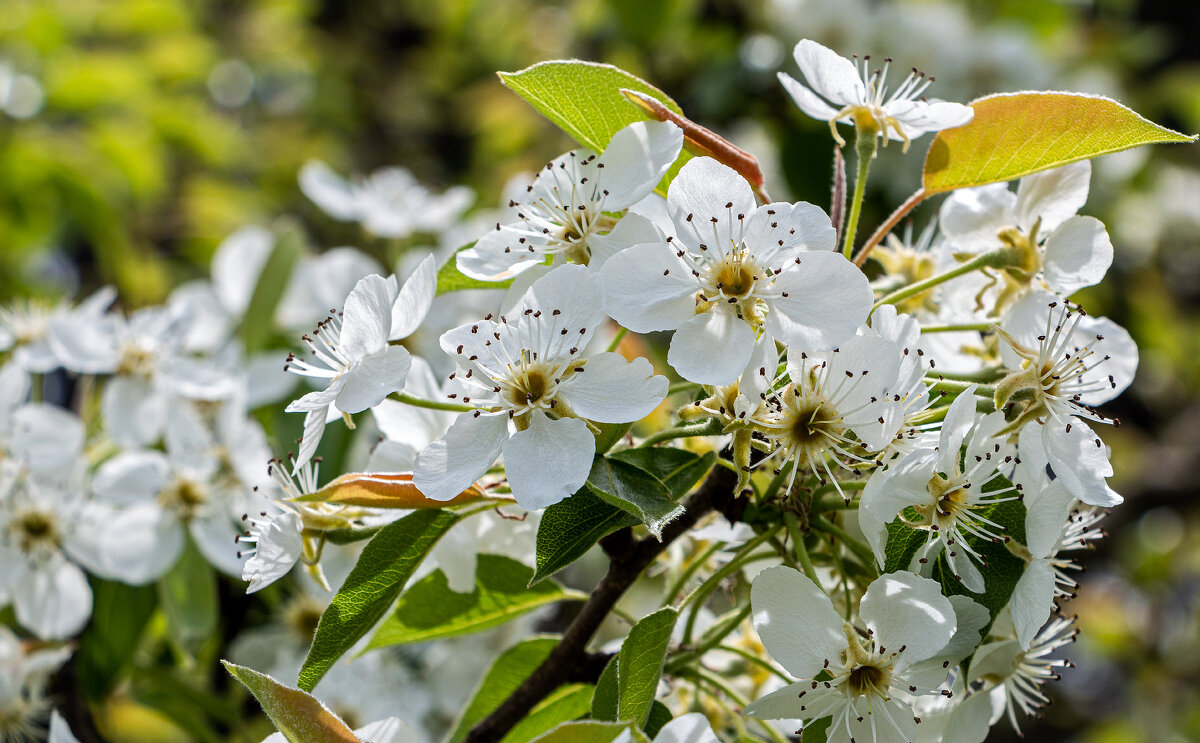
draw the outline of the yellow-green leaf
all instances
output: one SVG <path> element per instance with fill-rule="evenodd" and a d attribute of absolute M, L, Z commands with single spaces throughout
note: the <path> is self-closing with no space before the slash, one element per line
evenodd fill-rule
<path fill-rule="evenodd" d="M 318 700 L 307 693 L 284 685 L 267 675 L 223 660 L 226 670 L 250 690 L 272 722 L 290 743 L 362 743 L 346 724 Z"/>
<path fill-rule="evenodd" d="M 1104 97 L 1062 92 L 1022 92 L 986 96 L 970 103 L 975 113 L 972 121 L 964 126 L 939 132 L 932 142 L 925 162 L 922 185 L 926 195 L 985 184 L 1013 180 L 1035 172 L 1146 144 L 1193 142 L 1197 137 L 1185 135 L 1155 124 L 1117 102 Z"/>
<path fill-rule="evenodd" d="M 483 498 L 483 493 L 473 485 L 448 501 L 433 501 L 425 497 L 412 483 L 412 475 L 407 473 L 348 473 L 338 477 L 319 490 L 307 495 L 298 497 L 292 500 L 307 502 L 324 502 L 357 507 L 406 509 L 437 508 L 449 505 L 459 505 Z"/>

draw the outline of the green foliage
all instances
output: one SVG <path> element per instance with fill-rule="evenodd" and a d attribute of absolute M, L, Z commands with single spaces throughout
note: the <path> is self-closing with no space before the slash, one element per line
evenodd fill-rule
<path fill-rule="evenodd" d="M 108 694 L 133 656 L 144 631 L 156 608 L 158 595 L 153 586 L 132 586 L 93 578 L 91 582 L 93 597 L 93 609 L 91 623 L 80 638 L 76 659 L 83 690 L 91 700 L 99 700 Z"/>
<path fill-rule="evenodd" d="M 193 655 L 216 631 L 218 620 L 217 578 L 214 570 L 189 538 L 184 552 L 173 567 L 158 583 L 160 604 L 167 623 L 167 630 L 172 640 L 181 648 Z"/>
<path fill-rule="evenodd" d="M 581 684 L 569 684 L 561 687 L 550 694 L 515 725 L 509 733 L 502 739 L 501 743 L 526 743 L 543 734 L 560 724 L 587 715 L 593 691 L 591 685 Z"/>
<path fill-rule="evenodd" d="M 923 189 L 928 194 L 1016 179 L 1031 173 L 1146 144 L 1192 142 L 1197 137 L 1184 135 L 1153 123 L 1118 103 L 1106 98 L 1073 93 L 1042 92 L 988 95 L 971 103 L 975 115 L 968 125 L 939 132 L 931 144 L 924 166 Z"/>
<path fill-rule="evenodd" d="M 512 285 L 512 278 L 501 281 L 483 281 L 469 277 L 459 271 L 457 267 L 457 255 L 463 251 L 472 247 L 476 244 L 472 242 L 461 247 L 437 270 L 437 295 L 468 289 L 505 289 Z"/>
<path fill-rule="evenodd" d="M 666 485 L 673 500 L 679 500 L 710 471 L 716 460 L 716 453 L 711 451 L 701 455 L 686 450 L 666 447 L 648 447 L 646 448 L 626 449 L 609 455 L 609 459 L 620 461 L 634 466 L 652 475 Z"/>
<path fill-rule="evenodd" d="M 498 708 L 545 659 L 558 643 L 558 637 L 539 636 L 526 639 L 507 649 L 496 658 L 485 674 L 449 738 L 449 743 L 460 743 L 474 726 Z"/>
<path fill-rule="evenodd" d="M 619 695 L 617 674 L 619 655 L 614 655 L 605 667 L 595 686 L 590 709 L 590 714 L 593 719 L 600 720 L 616 721 L 618 717 L 618 699 Z"/>
<path fill-rule="evenodd" d="M 647 722 L 655 696 L 678 613 L 675 609 L 667 607 L 645 617 L 632 628 L 617 657 L 617 718 L 623 721 L 634 721 L 640 726 Z"/>
<path fill-rule="evenodd" d="M 359 739 L 341 720 L 310 694 L 283 685 L 268 675 L 222 660 L 228 672 L 249 689 L 273 723 L 290 743 L 360 743 Z"/>
<path fill-rule="evenodd" d="M 304 238 L 297 225 L 291 225 L 283 230 L 278 236 L 268 259 L 264 265 L 246 310 L 241 331 L 245 350 L 249 354 L 266 348 L 271 338 L 275 308 L 283 297 L 293 270 L 304 251 Z"/>
<path fill-rule="evenodd" d="M 535 740 L 535 743 L 610 743 L 627 731 L 631 737 L 631 743 L 649 743 L 649 738 L 638 728 L 627 723 L 602 722 L 598 721 L 582 721 L 565 723 Z"/>
<path fill-rule="evenodd" d="M 310 692 L 333 664 L 367 633 L 392 606 L 405 583 L 439 539 L 461 516 L 447 511 L 432 509 L 415 512 L 383 528 L 367 544 L 353 569 L 320 618 L 313 642 L 299 675 L 299 687 Z"/>
<path fill-rule="evenodd" d="M 649 715 L 642 729 L 649 738 L 653 739 L 661 729 L 665 725 L 673 719 L 672 711 L 663 703 L 656 699 L 652 703 Z"/>
<path fill-rule="evenodd" d="M 581 557 L 602 538 L 620 529 L 640 524 L 640 519 L 602 500 L 586 486 L 570 497 L 545 509 L 538 526 L 535 553 L 535 572 L 531 582 L 531 586 L 563 569 Z"/>
<path fill-rule="evenodd" d="M 370 641 L 369 648 L 410 643 L 477 632 L 502 624 L 541 606 L 564 600 L 585 600 L 588 594 L 563 588 L 553 581 L 543 581 L 532 587 L 527 587 L 533 575 L 532 569 L 509 557 L 479 553 L 477 560 L 474 590 L 468 594 L 451 591 L 442 570 L 436 571 L 412 586 L 401 596 L 396 609 L 380 626 Z"/>
<path fill-rule="evenodd" d="M 596 457 L 585 487 L 602 500 L 623 510 L 638 518 L 654 536 L 660 536 L 665 525 L 683 512 L 682 508 L 671 499 L 671 492 L 658 478 L 646 471 L 617 459 Z"/>

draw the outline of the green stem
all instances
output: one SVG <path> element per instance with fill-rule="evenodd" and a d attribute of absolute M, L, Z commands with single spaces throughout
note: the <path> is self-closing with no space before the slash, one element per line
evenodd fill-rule
<path fill-rule="evenodd" d="M 736 655 L 742 658 L 748 662 L 777 677 L 789 684 L 794 683 L 792 679 L 761 658 L 743 649 L 728 645 L 718 645 L 714 649 Z"/>
<path fill-rule="evenodd" d="M 865 193 L 865 188 L 871 163 L 874 157 L 877 144 L 876 132 L 872 131 L 860 130 L 856 141 L 857 173 L 854 190 L 844 234 L 843 247 L 842 251 L 847 260 L 852 258 L 856 232 Z"/>
<path fill-rule="evenodd" d="M 718 541 L 712 543 L 691 562 L 672 583 L 664 595 L 663 604 L 665 606 L 673 602 L 675 597 L 682 591 L 687 582 L 695 573 L 701 567 L 706 563 L 709 558 L 726 543 Z"/>
<path fill-rule="evenodd" d="M 994 324 L 990 322 L 983 322 L 981 323 L 947 324 L 939 325 L 928 325 L 921 328 L 921 333 L 939 333 L 965 331 L 974 331 L 985 332 L 991 330 Z"/>
<path fill-rule="evenodd" d="M 987 267 L 1000 268 L 1012 264 L 1013 258 L 1011 249 L 1007 247 L 1002 247 L 981 254 L 941 274 L 912 284 L 892 292 L 881 299 L 872 307 L 872 312 L 884 304 L 894 304 L 924 292 L 959 276 Z"/>
<path fill-rule="evenodd" d="M 842 529 L 828 520 L 818 517 L 810 520 L 810 526 L 815 529 L 835 536 L 860 559 L 869 570 L 876 565 L 874 553 L 868 547 L 857 540 Z"/>
<path fill-rule="evenodd" d="M 614 352 L 628 332 L 628 329 L 624 327 L 620 327 L 620 328 L 609 345 L 606 350 L 609 352 Z"/>
<path fill-rule="evenodd" d="M 417 407 L 429 409 L 456 412 L 471 412 L 481 409 L 473 405 L 445 402 L 427 400 L 413 396 L 403 392 L 393 393 L 392 397 L 402 403 Z"/>
<path fill-rule="evenodd" d="M 651 435 L 642 441 L 638 448 L 648 447 L 664 441 L 680 438 L 717 435 L 721 433 L 723 428 L 722 424 L 715 419 L 710 419 L 697 423 L 689 424 L 664 430 Z"/>
<path fill-rule="evenodd" d="M 982 397 L 994 398 L 995 392 L 995 385 L 983 384 L 969 381 L 945 379 L 937 379 L 930 388 L 930 392 L 939 391 L 954 394 L 960 394 L 964 392 L 973 385 L 977 388 L 975 394 Z"/>
<path fill-rule="evenodd" d="M 786 511 L 783 515 L 784 522 L 794 543 L 796 556 L 806 576 L 823 591 L 824 590 L 818 577 L 805 544 L 805 536 L 800 530 L 796 514 Z"/>
<path fill-rule="evenodd" d="M 680 392 L 697 389 L 701 385 L 691 382 L 679 382 L 669 385 L 667 395 L 669 396 Z"/>

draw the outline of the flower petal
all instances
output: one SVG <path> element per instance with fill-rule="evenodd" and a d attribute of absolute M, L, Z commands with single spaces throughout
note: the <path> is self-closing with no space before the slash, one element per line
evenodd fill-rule
<path fill-rule="evenodd" d="M 1067 219 L 1047 237 L 1044 247 L 1043 273 L 1047 286 L 1067 297 L 1079 289 L 1098 284 L 1103 279 L 1113 261 L 1113 246 L 1103 223 L 1092 217 L 1073 216 Z"/>
<path fill-rule="evenodd" d="M 166 456 L 157 451 L 127 451 L 110 458 L 99 466 L 92 483 L 93 494 L 103 502 L 115 505 L 129 505 L 153 501 L 170 479 L 170 463 Z"/>
<path fill-rule="evenodd" d="M 486 414 L 477 416 L 467 413 L 459 416 L 442 437 L 420 452 L 413 475 L 413 483 L 424 496 L 437 501 L 451 500 L 481 477 L 496 460 L 508 435 L 508 423 L 506 414 Z"/>
<path fill-rule="evenodd" d="M 595 440 L 583 420 L 571 418 L 553 420 L 536 410 L 531 416 L 529 427 L 512 435 L 503 445 L 505 468 L 513 494 L 520 506 L 527 510 L 537 510 L 557 503 L 574 493 L 587 481 L 595 451 Z"/>
<path fill-rule="evenodd" d="M 535 282 L 516 304 L 511 314 L 518 315 L 540 312 L 550 317 L 537 324 L 536 335 L 548 334 L 551 340 L 542 342 L 542 348 L 530 345 L 528 349 L 549 352 L 556 346 L 561 345 L 564 352 L 568 346 L 584 347 L 597 326 L 605 320 L 605 300 L 603 284 L 582 265 L 563 265 L 555 268 Z M 569 330 L 566 334 L 560 334 L 559 329 Z"/>
<path fill-rule="evenodd" d="M 668 209 L 676 231 L 676 239 L 696 253 L 709 248 L 724 253 L 741 243 L 744 218 L 754 211 L 756 202 L 748 182 L 733 169 L 709 157 L 697 157 L 684 165 L 668 189 Z"/>
<path fill-rule="evenodd" d="M 641 356 L 629 362 L 618 353 L 605 352 L 588 358 L 582 372 L 578 372 L 559 386 L 558 398 L 564 401 L 577 416 L 599 423 L 622 423 L 640 420 L 654 410 L 666 396 L 668 383 L 664 376 L 656 375 L 650 363 Z"/>
<path fill-rule="evenodd" d="M 101 397 L 101 406 L 107 431 L 117 443 L 126 448 L 145 446 L 155 443 L 160 437 L 166 417 L 166 400 L 151 383 L 139 377 L 117 376 L 108 380 Z"/>
<path fill-rule="evenodd" d="M 504 225 L 496 224 L 494 229 L 481 236 L 474 245 L 458 253 L 453 258 L 459 271 L 466 276 L 483 281 L 499 281 L 509 278 L 543 262 L 545 254 L 541 249 L 549 243 L 548 239 L 522 221 Z"/>
<path fill-rule="evenodd" d="M 1016 196 L 1009 190 L 1005 183 L 955 190 L 943 203 L 939 215 L 939 224 L 953 249 L 973 251 L 999 245 L 997 231 L 1015 223 Z"/>
<path fill-rule="evenodd" d="M 653 190 L 678 156 L 683 144 L 683 131 L 673 123 L 655 121 L 651 122 L 636 122 L 625 127 L 615 133 L 598 161 L 606 167 L 597 175 L 600 186 L 608 193 L 602 205 L 605 211 L 620 211 L 639 201 Z"/>
<path fill-rule="evenodd" d="M 1049 420 L 1042 428 L 1042 440 L 1050 467 L 1064 487 L 1080 500 L 1091 505 L 1108 508 L 1123 503 L 1123 498 L 1109 487 L 1105 481 L 1113 472 L 1106 447 L 1086 424 L 1077 419 L 1072 419 L 1068 427 Z"/>
<path fill-rule="evenodd" d="M 604 285 L 607 313 L 623 326 L 638 333 L 675 329 L 694 316 L 695 301 L 694 296 L 699 289 L 687 266 L 666 243 L 649 243 L 630 247 L 611 257 L 600 270 L 599 276 Z"/>
<path fill-rule="evenodd" d="M 342 376 L 344 384 L 334 403 L 340 411 L 352 414 L 361 412 L 378 404 L 390 394 L 403 389 L 411 364 L 412 358 L 409 352 L 401 346 L 388 346 L 381 352 L 366 356 L 358 365 Z"/>
<path fill-rule="evenodd" d="M 275 240 L 274 235 L 267 229 L 258 225 L 248 225 L 237 230 L 220 243 L 212 257 L 211 268 L 213 290 L 225 309 L 236 317 L 242 316 L 248 307 L 264 267 L 272 251 Z"/>
<path fill-rule="evenodd" d="M 817 93 L 838 107 L 864 103 L 866 99 L 866 88 L 854 63 L 812 40 L 804 39 L 797 43 L 793 55 L 808 85 Z"/>
<path fill-rule="evenodd" d="M 654 739 L 654 743 L 720 743 L 705 715 L 700 713 L 689 713 L 673 719 L 661 728 Z"/>
<path fill-rule="evenodd" d="M 1009 604 L 1013 623 L 1021 647 L 1027 649 L 1038 632 L 1048 619 L 1054 604 L 1054 571 L 1045 559 L 1034 559 L 1028 563 L 1013 591 Z"/>
<path fill-rule="evenodd" d="M 787 203 L 780 202 L 765 205 L 756 209 L 746 220 L 745 244 L 752 249 L 757 259 L 771 268 L 782 268 L 797 257 L 805 256 L 810 251 L 833 251 L 836 234 L 829 217 L 820 207 L 806 202 Z"/>
<path fill-rule="evenodd" d="M 754 579 L 751 590 L 754 627 L 770 655 L 795 678 L 810 679 L 820 673 L 826 660 L 838 661 L 846 646 L 842 617 L 835 611 L 829 598 L 806 576 L 791 568 L 781 566 L 765 569 Z M 797 703 L 787 717 L 802 716 Z"/>
<path fill-rule="evenodd" d="M 298 514 L 289 510 L 276 515 L 259 533 L 255 547 L 255 554 L 243 565 L 241 580 L 250 582 L 246 593 L 253 593 L 287 574 L 301 557 L 303 546 L 301 537 L 302 523 Z"/>
<path fill-rule="evenodd" d="M 643 215 L 630 212 L 625 215 L 609 233 L 602 235 L 593 234 L 587 237 L 587 243 L 590 253 L 588 268 L 596 272 L 612 257 L 626 248 L 646 243 L 665 243 L 665 237 L 656 224 Z"/>
<path fill-rule="evenodd" d="M 99 503 L 86 504 L 79 515 L 78 525 L 64 546 L 69 555 L 95 575 L 133 585 L 146 585 L 162 577 L 175 563 L 183 549 L 184 532 L 175 515 L 166 511 L 156 501 L 120 507 Z M 225 543 L 232 547 L 234 532 L 231 528 Z"/>
<path fill-rule="evenodd" d="M 328 215 L 334 219 L 341 221 L 352 221 L 357 220 L 361 211 L 359 201 L 350 184 L 320 160 L 310 160 L 302 168 L 299 174 L 299 184 L 302 192 Z"/>
<path fill-rule="evenodd" d="M 36 470 L 48 470 L 70 465 L 82 452 L 85 435 L 84 426 L 80 418 L 67 410 L 44 403 L 29 403 L 18 407 L 11 417 L 9 428 L 13 437 L 8 447 L 10 456 Z"/>
<path fill-rule="evenodd" d="M 837 116 L 837 110 L 831 107 L 812 91 L 786 73 L 779 72 L 776 77 L 802 112 L 811 117 L 823 121 L 827 121 Z"/>
<path fill-rule="evenodd" d="M 798 265 L 785 266 L 783 273 L 775 277 L 774 286 L 783 295 L 770 300 L 770 310 L 766 319 L 766 328 L 781 342 L 804 351 L 818 351 L 831 350 L 851 338 L 859 326 L 865 323 L 873 302 L 873 294 L 866 276 L 840 253 L 820 251 L 805 254 Z"/>
<path fill-rule="evenodd" d="M 417 267 L 401 287 L 392 307 L 389 340 L 395 340 L 406 338 L 418 328 L 426 316 L 436 294 L 437 284 L 437 268 L 434 257 L 431 253 Z"/>
<path fill-rule="evenodd" d="M 1028 175 L 1020 180 L 1017 192 L 1016 206 L 1017 226 L 1028 233 L 1037 221 L 1042 220 L 1039 230 L 1043 235 L 1051 232 L 1082 208 L 1088 197 L 1091 168 L 1090 160 L 1084 160 L 1057 168 Z"/>
<path fill-rule="evenodd" d="M 715 385 L 728 385 L 736 380 L 748 363 L 755 345 L 755 333 L 745 322 L 723 306 L 717 306 L 713 311 L 694 316 L 678 328 L 671 342 L 668 354 L 668 362 L 684 379 L 702 384 Z"/>
<path fill-rule="evenodd" d="M 33 569 L 27 567 L 12 587 L 12 599 L 17 621 L 42 640 L 64 640 L 78 633 L 86 624 L 92 609 L 92 592 L 82 570 L 56 552 L 49 560 Z"/>
<path fill-rule="evenodd" d="M 392 310 L 397 290 L 393 284 L 377 274 L 361 278 L 346 299 L 339 342 L 341 354 L 353 360 L 381 351 L 387 343 L 392 321 Z"/>
<path fill-rule="evenodd" d="M 905 572 L 896 572 L 880 576 L 867 589 L 860 603 L 860 616 L 873 633 L 877 644 L 896 651 L 905 646 L 904 657 L 910 664 L 930 657 L 947 645 L 956 630 L 956 619 L 952 604 L 943 596 L 938 582 Z"/>

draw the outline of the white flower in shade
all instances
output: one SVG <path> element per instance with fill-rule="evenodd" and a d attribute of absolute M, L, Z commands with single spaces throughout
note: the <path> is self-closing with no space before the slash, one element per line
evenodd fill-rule
<path fill-rule="evenodd" d="M 320 160 L 310 160 L 300 171 L 299 182 L 302 192 L 333 219 L 346 222 L 359 222 L 368 233 L 385 238 L 404 238 L 418 232 L 439 232 L 453 225 L 474 198 L 470 188 L 459 186 L 451 188 L 441 194 L 434 194 L 419 183 L 409 170 L 397 167 L 378 169 L 367 178 L 346 181 Z"/>
<path fill-rule="evenodd" d="M 978 594 L 984 591 L 984 579 L 975 563 L 987 567 L 987 562 L 967 540 L 970 536 L 998 542 L 1004 537 L 1001 528 L 981 513 L 995 504 L 1021 498 L 1016 486 L 987 489 L 1013 457 L 995 436 L 1006 424 L 1002 413 L 977 417 L 973 384 L 955 399 L 946 414 L 936 448 L 914 450 L 885 468 L 876 469 L 867 483 L 860 506 L 860 525 L 881 566 L 884 562 L 888 526 L 898 515 L 906 527 L 926 532 L 926 541 L 906 567 L 914 572 L 929 573 L 938 555 L 945 551 L 950 568 L 967 589 Z"/>
<path fill-rule="evenodd" d="M 955 610 L 934 581 L 903 572 L 884 574 L 870 584 L 859 607 L 866 635 L 839 616 L 830 599 L 809 578 L 789 567 L 774 567 L 761 572 L 752 584 L 751 595 L 755 628 L 770 655 L 798 681 L 748 704 L 744 714 L 765 719 L 831 720 L 827 732 L 830 743 L 868 742 L 901 743 L 919 739 L 912 703 L 915 698 L 932 693 L 945 675 L 928 686 L 929 673 L 912 673 L 915 665 L 938 654 L 954 637 L 957 625 Z"/>
<path fill-rule="evenodd" d="M 820 208 L 806 203 L 775 203 L 757 207 L 749 184 L 732 169 L 707 157 L 688 161 L 668 190 L 668 206 L 677 236 L 666 241 L 636 245 L 616 254 L 601 268 L 610 316 L 635 333 L 675 329 L 668 356 L 669 363 L 683 378 L 703 384 L 728 385 L 738 378 L 750 359 L 760 327 L 777 340 L 803 351 L 826 351 L 849 339 L 866 319 L 873 300 L 869 283 L 863 273 L 834 249 L 835 234 L 827 215 Z"/>
<path fill-rule="evenodd" d="M 517 221 L 503 225 L 497 223 L 494 229 L 457 256 L 457 266 L 462 273 L 483 280 L 501 280 L 544 262 L 548 256 L 559 256 L 597 268 L 620 249 L 655 238 L 657 230 L 646 218 L 637 215 L 615 216 L 650 194 L 678 156 L 683 142 L 682 130 L 668 122 L 636 122 L 616 132 L 600 156 L 586 149 L 570 151 L 549 163 L 537 175 L 524 197 L 510 201 L 509 208 L 517 210 Z"/>
<path fill-rule="evenodd" d="M 299 467 L 312 458 L 327 421 L 340 414 L 346 417 L 377 405 L 389 395 L 403 388 L 411 365 L 411 354 L 401 346 L 390 344 L 411 334 L 425 317 L 436 291 L 436 275 L 433 259 L 429 257 L 423 261 L 411 277 L 399 289 L 394 276 L 387 279 L 374 275 L 360 280 L 347 298 L 343 312 L 329 316 L 311 335 L 303 337 L 313 356 L 311 361 L 303 361 L 290 354 L 286 368 L 298 374 L 328 381 L 325 388 L 307 394 L 288 405 L 287 412 L 306 412 L 303 438 L 296 463 Z"/>
<path fill-rule="evenodd" d="M 348 296 L 360 279 L 380 272 L 380 265 L 374 258 L 353 247 L 337 247 L 318 254 L 303 256 L 293 270 L 286 289 L 275 310 L 274 321 L 278 327 L 296 330 L 305 328 L 321 320 L 326 314 L 341 311 Z"/>
<path fill-rule="evenodd" d="M 617 423 L 636 421 L 652 412 L 666 396 L 667 379 L 654 374 L 651 365 L 642 357 L 630 362 L 614 352 L 584 357 L 581 352 L 605 318 L 603 293 L 599 282 L 584 266 L 560 266 L 534 283 L 509 315 L 454 328 L 441 337 L 442 348 L 457 362 L 456 379 L 472 391 L 456 400 L 479 407 L 474 412 L 461 414 L 445 434 L 419 454 L 412 482 L 429 499 L 448 501 L 480 478 L 503 452 L 507 480 L 519 505 L 529 511 L 554 504 L 576 491 L 586 481 L 596 449 L 588 422 Z"/>
<path fill-rule="evenodd" d="M 535 552 L 539 513 L 513 510 L 503 512 L 491 511 L 476 515 L 459 523 L 442 537 L 431 550 L 429 557 L 418 571 L 418 576 L 439 568 L 446 578 L 449 589 L 459 593 L 471 593 L 477 588 L 475 583 L 477 563 L 491 555 L 501 555 L 525 563 L 532 563 Z"/>
<path fill-rule="evenodd" d="M 1105 535 L 1097 525 L 1105 513 L 1099 509 L 1081 504 L 1058 480 L 1048 481 L 1043 470 L 1041 487 L 1026 488 L 1025 545 L 1010 541 L 1006 544 L 1011 552 L 1026 561 L 1026 566 L 1012 593 L 1009 607 L 1016 636 L 1022 648 L 1028 648 L 1050 615 L 1056 600 L 1073 598 L 1078 585 L 1070 573 L 1081 568 L 1066 553 L 1088 548 L 1092 541 Z"/>
<path fill-rule="evenodd" d="M 77 518 L 83 495 L 84 463 L 81 458 L 51 474 L 31 471 L 10 460 L 0 459 L 0 603 L 12 603 L 17 621 L 39 638 L 53 640 L 69 638 L 82 630 L 92 612 L 92 594 L 85 573 L 71 560 L 79 560 L 87 548 L 80 540 L 86 535 Z"/>
<path fill-rule="evenodd" d="M 943 232 L 956 252 L 978 253 L 1005 246 L 1019 252 L 1020 263 L 1001 272 L 1004 281 L 999 302 L 1002 307 L 1021 293 L 1035 277 L 1053 292 L 1065 296 L 1101 281 L 1112 262 L 1113 248 L 1104 225 L 1093 217 L 1077 216 L 1088 196 L 1091 167 L 1087 160 L 1021 178 L 1015 195 L 1004 183 L 954 191 L 941 207 L 940 220 Z"/>
<path fill-rule="evenodd" d="M 1017 712 L 1027 716 L 1035 713 L 1051 701 L 1041 688 L 1048 681 L 1061 679 L 1061 669 L 1074 667 L 1069 660 L 1052 657 L 1058 649 L 1074 641 L 1078 635 L 1078 630 L 1074 628 L 1074 618 L 1056 617 L 1039 632 L 1027 649 L 1023 650 L 1021 643 L 1013 639 L 988 643 L 981 646 L 972 659 L 968 683 L 981 682 L 986 686 L 975 694 L 988 693 L 993 697 L 993 702 L 1001 702 L 1014 731 L 1020 732 Z"/>
<path fill-rule="evenodd" d="M 51 712 L 50 723 L 48 733 L 47 743 L 80 743 L 71 730 L 68 724 L 62 716 L 56 710 Z"/>
<path fill-rule="evenodd" d="M 77 307 L 73 307 L 66 301 L 53 306 L 33 300 L 18 300 L 6 307 L 0 307 L 0 351 L 12 350 L 14 361 L 27 371 L 35 373 L 45 373 L 59 367 L 61 363 L 49 338 L 49 331 L 52 320 L 59 319 L 68 322 L 90 322 L 102 315 L 115 298 L 117 292 L 109 286 L 97 291 Z"/>
<path fill-rule="evenodd" d="M 849 123 L 890 139 L 903 141 L 906 150 L 910 141 L 928 132 L 961 126 L 972 120 L 973 112 L 969 106 L 938 100 L 926 100 L 923 93 L 935 79 L 915 70 L 892 92 L 887 89 L 886 80 L 891 58 L 886 59 L 882 68 L 871 70 L 869 54 L 859 63 L 854 62 L 811 40 L 803 39 L 794 47 L 794 56 L 807 87 L 783 72 L 778 74 L 779 80 L 800 109 L 811 117 L 829 122 L 835 141 L 845 144 L 836 129 L 836 122 Z"/>
<path fill-rule="evenodd" d="M 412 472 L 418 453 L 430 443 L 443 435 L 457 417 L 456 413 L 408 405 L 394 400 L 386 399 L 370 410 L 376 425 L 383 438 L 375 447 L 368 462 L 367 472 Z M 451 381 L 444 385 L 439 385 L 429 364 L 422 358 L 414 356 L 403 392 L 424 400 L 439 400 L 452 393 L 469 394 L 466 388 Z"/>
<path fill-rule="evenodd" d="M 903 354 L 901 349 L 869 328 L 864 328 L 837 351 L 811 354 L 789 350 L 785 377 L 774 383 L 766 401 L 766 413 L 755 419 L 754 424 L 773 449 L 758 465 L 771 465 L 777 473 L 790 464 L 789 488 L 801 470 L 838 484 L 829 463 L 847 468 L 854 464 L 873 461 L 870 453 L 881 451 L 891 443 L 903 422 L 903 405 L 885 392 L 895 385 Z"/>
<path fill-rule="evenodd" d="M 903 415 L 903 425 L 881 459 L 889 459 L 891 453 L 905 453 L 914 449 L 923 441 L 930 437 L 937 424 L 925 421 L 925 414 L 934 401 L 925 380 L 925 375 L 937 366 L 932 357 L 926 353 L 920 325 L 912 315 L 898 314 L 894 306 L 884 304 L 872 313 L 871 326 L 881 337 L 892 342 L 901 349 L 902 357 L 895 383 L 884 391 L 886 396 L 899 405 Z"/>
<path fill-rule="evenodd" d="M 720 743 L 719 739 L 713 731 L 710 723 L 704 714 L 696 712 L 682 715 L 671 720 L 660 728 L 652 743 Z M 625 730 L 614 739 L 613 743 L 632 743 L 634 739 L 629 731 Z"/>
<path fill-rule="evenodd" d="M 46 686 L 49 679 L 70 656 L 71 650 L 65 647 L 41 649 L 33 649 L 20 641 L 7 627 L 0 626 L 0 740 L 15 743 L 39 740 L 51 702 L 46 693 Z M 56 715 L 51 711 L 52 740 Z"/>
<path fill-rule="evenodd" d="M 0 461 L 7 460 L 35 472 L 53 475 L 62 468 L 73 466 L 82 451 L 85 438 L 85 428 L 79 417 L 64 409 L 44 403 L 25 403 L 31 388 L 30 376 L 18 365 L 11 361 L 0 367 Z"/>

